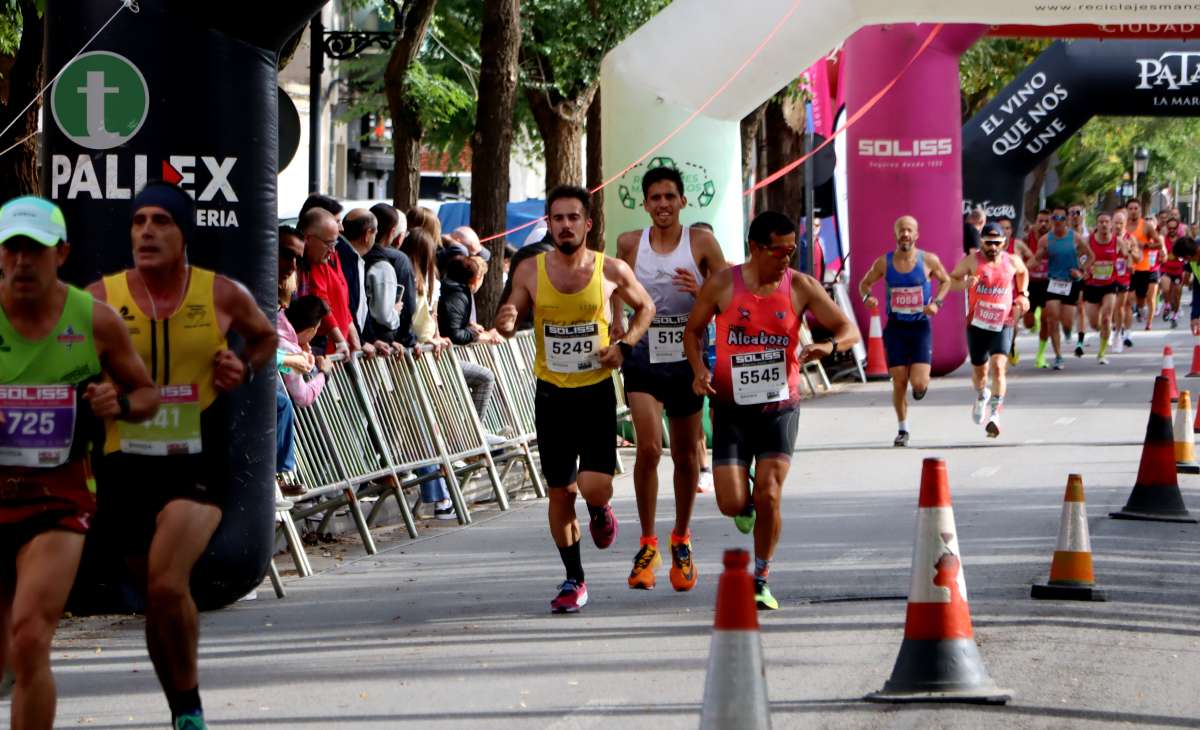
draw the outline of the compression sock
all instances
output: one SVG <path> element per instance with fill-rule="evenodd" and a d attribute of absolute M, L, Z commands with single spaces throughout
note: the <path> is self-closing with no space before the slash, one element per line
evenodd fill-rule
<path fill-rule="evenodd" d="M 1049 339 L 1039 340 L 1039 345 L 1037 355 L 1037 359 L 1044 359 L 1045 355 L 1046 349 L 1049 343 Z"/>
<path fill-rule="evenodd" d="M 166 697 L 173 719 L 181 715 L 196 714 L 202 714 L 202 709 L 198 686 L 187 690 L 175 690 L 169 689 L 165 690 Z"/>
<path fill-rule="evenodd" d="M 569 546 L 558 548 L 560 556 L 565 568 L 567 579 L 573 580 L 578 583 L 584 583 L 584 573 L 581 560 L 580 543 L 577 542 Z"/>
<path fill-rule="evenodd" d="M 755 558 L 754 578 L 759 579 L 766 580 L 768 576 L 770 560 L 768 559 Z"/>

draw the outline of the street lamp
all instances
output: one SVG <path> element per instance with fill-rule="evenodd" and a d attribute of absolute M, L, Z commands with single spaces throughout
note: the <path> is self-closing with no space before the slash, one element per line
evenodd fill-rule
<path fill-rule="evenodd" d="M 1140 147 L 1134 152 L 1133 175 L 1133 195 L 1130 197 L 1137 197 L 1138 194 L 1137 189 L 1138 178 L 1146 173 L 1150 156 L 1149 150 L 1144 147 Z"/>

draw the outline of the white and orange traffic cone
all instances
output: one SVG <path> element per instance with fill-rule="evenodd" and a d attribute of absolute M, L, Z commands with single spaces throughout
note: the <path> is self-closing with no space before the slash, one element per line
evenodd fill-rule
<path fill-rule="evenodd" d="M 1179 397 L 1176 379 L 1176 372 L 1172 348 L 1168 344 L 1163 351 L 1163 363 L 1161 375 L 1169 380 L 1169 388 L 1170 402 L 1173 403 L 1177 402 Z"/>
<path fill-rule="evenodd" d="M 1192 362 L 1189 373 L 1185 377 L 1191 378 L 1194 377 L 1200 377 L 1200 336 L 1196 336 L 1194 339 Z"/>
<path fill-rule="evenodd" d="M 1191 426 L 1192 418 L 1190 395 L 1190 391 L 1184 390 L 1180 392 L 1174 424 L 1174 450 L 1177 473 L 1194 474 L 1200 474 L 1200 463 L 1197 463 L 1195 453 L 1195 440 L 1193 430 Z"/>
<path fill-rule="evenodd" d="M 868 340 L 867 347 L 867 365 L 865 371 L 866 376 L 869 381 L 882 381 L 890 378 L 883 339 L 881 321 L 878 306 L 871 308 Z"/>
<path fill-rule="evenodd" d="M 905 634 L 891 677 L 880 691 L 868 695 L 865 700 L 879 702 L 961 702 L 1003 704 L 1013 697 L 1011 691 L 998 688 L 988 674 L 974 639 L 949 489 L 946 462 L 939 458 L 926 458 L 923 464 L 910 590 L 907 607 Z"/>
<path fill-rule="evenodd" d="M 1070 474 L 1068 480 L 1061 515 L 1060 529 L 1047 583 L 1032 585 L 1031 597 L 1037 599 L 1100 601 L 1107 600 L 1103 590 L 1096 589 L 1082 478 L 1079 474 Z"/>
<path fill-rule="evenodd" d="M 748 572 L 749 556 L 746 550 L 732 549 L 724 553 L 724 570 L 718 582 L 716 606 L 701 718 L 700 730 L 768 730 L 771 726 L 764 664 L 755 603 L 753 576 Z"/>

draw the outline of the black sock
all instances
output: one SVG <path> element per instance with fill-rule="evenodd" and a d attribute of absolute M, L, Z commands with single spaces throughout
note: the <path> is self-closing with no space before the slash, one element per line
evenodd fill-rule
<path fill-rule="evenodd" d="M 187 690 L 166 690 L 166 696 L 173 719 L 181 715 L 202 713 L 201 701 L 198 686 Z"/>
<path fill-rule="evenodd" d="M 567 579 L 573 580 L 578 583 L 584 583 L 584 571 L 582 566 L 580 548 L 580 543 L 577 542 L 569 546 L 558 548 L 560 556 L 565 568 Z"/>
<path fill-rule="evenodd" d="M 589 503 L 585 503 L 591 519 L 594 520 L 599 519 L 604 513 L 604 505 L 598 506 L 594 506 Z"/>

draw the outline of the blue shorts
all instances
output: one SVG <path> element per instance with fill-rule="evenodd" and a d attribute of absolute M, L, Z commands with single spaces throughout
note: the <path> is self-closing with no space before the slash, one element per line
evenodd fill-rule
<path fill-rule="evenodd" d="M 905 321 L 890 317 L 883 331 L 883 339 L 888 367 L 905 367 L 915 364 L 930 364 L 932 359 L 932 333 L 931 324 L 928 318 L 912 321 Z"/>

